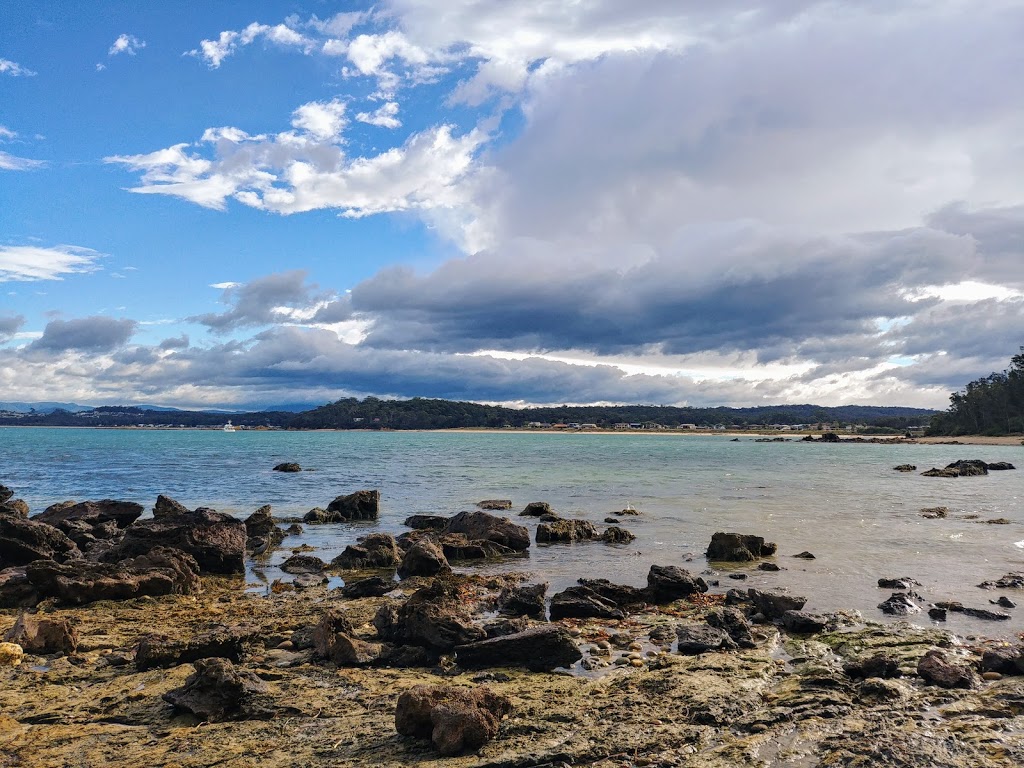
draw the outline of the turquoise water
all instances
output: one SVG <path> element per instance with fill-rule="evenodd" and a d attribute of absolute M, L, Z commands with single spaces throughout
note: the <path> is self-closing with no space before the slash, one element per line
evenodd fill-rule
<path fill-rule="evenodd" d="M 734 586 L 784 586 L 809 596 L 808 610 L 857 609 L 869 618 L 882 618 L 875 606 L 890 593 L 874 586 L 879 577 L 911 576 L 924 584 L 918 591 L 929 600 L 955 600 L 980 608 L 1003 593 L 979 590 L 973 585 L 1024 567 L 1024 446 L 991 446 L 765 443 L 714 436 L 439 432 L 235 432 L 0 428 L 0 478 L 37 512 L 63 499 L 122 498 L 150 505 L 161 492 L 191 507 L 207 506 L 242 517 L 268 502 L 279 517 L 298 516 L 354 489 L 380 488 L 382 496 L 382 520 L 373 524 L 308 527 L 302 539 L 288 538 L 287 544 L 309 543 L 325 561 L 372 529 L 403 533 L 402 520 L 414 513 L 451 515 L 489 497 L 513 499 L 513 515 L 530 501 L 547 500 L 561 515 L 587 518 L 602 528 L 602 519 L 630 503 L 644 514 L 622 521 L 639 539 L 623 547 L 594 543 L 532 547 L 529 556 L 486 568 L 529 571 L 558 590 L 583 575 L 642 585 L 651 563 L 678 564 L 698 572 L 708 568 L 702 554 L 714 530 L 756 533 L 779 543 L 779 573 L 749 571 L 745 583 L 721 577 L 722 589 Z M 941 479 L 893 472 L 893 465 L 912 462 L 921 470 L 963 458 L 1013 462 L 1023 469 L 974 478 Z M 1024 593 L 1006 594 L 1020 604 L 1010 622 L 982 622 L 952 615 L 947 627 L 958 632 L 1005 636 L 1024 631 Z M 298 461 L 307 471 L 297 474 L 274 473 L 271 468 L 281 461 Z M 949 506 L 948 519 L 923 520 L 920 508 Z M 969 514 L 1011 520 L 1009 525 L 992 525 L 961 518 Z M 262 574 L 272 579 L 287 550 L 276 553 Z M 818 559 L 797 561 L 790 556 L 807 549 Z M 519 520 L 532 529 L 536 520 Z"/>

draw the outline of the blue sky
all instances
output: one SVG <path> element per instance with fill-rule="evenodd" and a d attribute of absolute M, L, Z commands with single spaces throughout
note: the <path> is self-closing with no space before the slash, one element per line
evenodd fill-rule
<path fill-rule="evenodd" d="M 452 397 L 502 403 L 637 402 L 741 405 L 788 402 L 900 404 L 943 407 L 950 390 L 1004 365 L 1022 342 L 1024 194 L 1024 3 L 844 3 L 792 0 L 766 7 L 751 0 L 547 3 L 539 0 L 386 0 L 375 4 L 315 2 L 177 3 L 3 3 L 0 25 L 0 399 L 243 407 L 289 402 L 319 403 L 350 395 Z"/>

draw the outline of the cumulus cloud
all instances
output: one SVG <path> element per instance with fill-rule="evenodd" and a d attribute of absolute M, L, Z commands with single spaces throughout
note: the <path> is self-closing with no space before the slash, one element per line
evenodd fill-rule
<path fill-rule="evenodd" d="M 399 110 L 399 106 L 396 102 L 390 101 L 384 104 L 380 107 L 372 112 L 361 112 L 356 115 L 356 119 L 361 122 L 381 127 L 392 128 L 392 129 L 401 127 L 402 123 L 397 117 Z"/>
<path fill-rule="evenodd" d="M 34 351 L 59 352 L 72 350 L 90 352 L 109 352 L 125 344 L 134 333 L 138 325 L 135 321 L 127 319 L 116 319 L 103 316 L 95 316 L 64 321 L 59 319 L 50 321 L 46 326 L 41 337 L 32 343 L 29 348 Z"/>
<path fill-rule="evenodd" d="M 0 58 L 0 75 L 8 75 L 14 77 L 24 76 L 28 77 L 35 76 L 37 73 L 17 63 L 8 59 Z"/>
<path fill-rule="evenodd" d="M 97 263 L 104 255 L 89 248 L 67 245 L 60 245 L 52 247 L 26 246 L 0 246 L 0 282 L 52 280 L 61 280 L 66 275 L 86 273 L 96 271 L 99 267 Z"/>
<path fill-rule="evenodd" d="M 188 51 L 187 54 L 202 59 L 210 68 L 215 69 L 220 67 L 224 59 L 232 55 L 241 47 L 247 46 L 260 39 L 284 48 L 295 48 L 308 53 L 315 43 L 287 23 L 267 25 L 254 22 L 240 31 L 224 31 L 215 39 L 205 39 L 200 42 L 199 48 Z"/>
<path fill-rule="evenodd" d="M 230 309 L 221 313 L 210 313 L 188 318 L 216 332 L 225 332 L 248 326 L 270 325 L 296 319 L 309 319 L 330 297 L 330 293 L 320 293 L 316 286 L 306 283 L 306 272 L 301 269 L 259 278 L 243 284 L 226 283 L 221 298 L 222 303 L 229 305 Z"/>
<path fill-rule="evenodd" d="M 113 56 L 121 54 L 125 54 L 133 56 L 140 50 L 146 47 L 146 42 L 132 35 L 126 34 L 120 34 L 108 50 L 108 55 Z"/>
<path fill-rule="evenodd" d="M 0 316 L 0 342 L 5 342 L 11 339 L 19 330 L 24 324 L 24 316 L 19 315 L 13 316 Z"/>

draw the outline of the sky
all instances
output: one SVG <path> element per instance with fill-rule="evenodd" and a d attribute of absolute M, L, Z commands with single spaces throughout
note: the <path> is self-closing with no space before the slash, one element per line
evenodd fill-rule
<path fill-rule="evenodd" d="M 1024 0 L 909 0 L 902 2 L 815 0 L 382 0 L 374 4 L 294 0 L 203 3 L 9 0 L 0 4 L 0 400 L 231 408 L 326 403 L 345 396 L 436 397 L 508 404 L 623 403 L 744 406 L 789 403 L 896 405 L 945 408 L 951 391 L 1007 365 L 1024 337 Z"/>

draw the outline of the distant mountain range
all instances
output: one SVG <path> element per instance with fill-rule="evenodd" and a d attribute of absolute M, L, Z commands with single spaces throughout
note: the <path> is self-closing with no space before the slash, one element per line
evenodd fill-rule
<path fill-rule="evenodd" d="M 0 401 L 0 411 L 6 411 L 18 413 L 29 413 L 33 411 L 44 414 L 49 414 L 59 410 L 75 413 L 91 411 L 99 407 L 94 405 L 84 405 L 76 403 L 56 402 L 47 401 L 35 402 Z M 235 409 L 208 409 L 200 412 L 224 414 L 269 411 L 298 413 L 318 407 L 323 404 L 306 402 L 297 403 L 276 404 L 262 407 L 256 406 L 242 407 Z M 186 409 L 148 404 L 132 404 L 117 407 L 131 407 L 154 412 L 191 412 Z"/>

